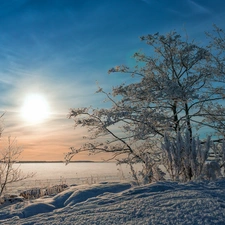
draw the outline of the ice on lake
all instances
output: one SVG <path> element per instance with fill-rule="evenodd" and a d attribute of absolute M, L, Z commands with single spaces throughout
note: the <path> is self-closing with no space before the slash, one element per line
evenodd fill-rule
<path fill-rule="evenodd" d="M 19 182 L 11 184 L 12 185 L 8 186 L 7 193 L 13 193 L 17 194 L 22 191 L 30 188 L 37 187 L 42 187 L 55 185 L 64 183 L 69 185 L 76 184 L 89 184 L 98 183 L 104 181 L 128 181 L 132 179 L 130 172 L 129 167 L 125 165 L 118 166 L 115 162 L 103 163 L 91 163 L 71 163 L 67 165 L 64 163 L 27 163 L 15 164 L 14 166 L 18 167 L 24 174 L 31 173 L 35 173 L 35 176 Z"/>

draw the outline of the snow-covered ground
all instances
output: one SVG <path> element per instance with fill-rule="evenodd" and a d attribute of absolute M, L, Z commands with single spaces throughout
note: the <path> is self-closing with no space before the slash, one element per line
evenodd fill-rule
<path fill-rule="evenodd" d="M 98 184 L 88 185 L 73 186 L 62 192 L 54 196 L 48 197 L 44 197 L 34 200 L 19 202 L 15 204 L 2 205 L 0 209 L 0 224 L 8 225 L 17 224 L 56 224 L 60 225 L 73 224 L 89 224 L 136 224 L 180 224 L 178 225 L 199 224 L 209 225 L 216 224 L 225 224 L 225 180 L 219 180 L 215 182 L 204 182 L 181 184 L 173 182 L 161 182 L 137 187 L 127 183 L 107 182 Z"/>
<path fill-rule="evenodd" d="M 29 163 L 15 164 L 12 166 L 18 167 L 25 174 L 32 172 L 36 175 L 31 178 L 10 184 L 7 187 L 6 192 L 10 194 L 18 194 L 22 191 L 35 187 L 43 187 L 56 185 L 60 184 L 65 183 L 69 185 L 74 184 L 90 184 L 102 182 L 107 181 L 127 181 L 132 180 L 129 167 L 125 165 L 118 165 L 114 162 L 108 163 L 71 163 L 67 165 L 64 163 Z M 137 169 L 141 166 L 137 165 Z"/>

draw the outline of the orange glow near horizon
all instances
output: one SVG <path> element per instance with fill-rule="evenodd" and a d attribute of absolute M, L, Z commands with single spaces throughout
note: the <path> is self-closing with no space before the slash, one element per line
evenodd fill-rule
<path fill-rule="evenodd" d="M 1 147 L 6 149 L 8 144 L 7 140 L 10 135 L 12 139 L 16 138 L 16 145 L 12 147 L 22 148 L 23 151 L 18 159 L 20 161 L 64 161 L 64 157 L 66 153 L 70 151 L 71 146 L 79 148 L 84 142 L 83 136 L 86 134 L 86 130 L 81 128 L 74 129 L 73 125 L 73 121 L 66 118 L 61 118 L 63 119 L 59 119 L 59 124 L 53 125 L 53 122 L 50 118 L 47 122 L 33 125 L 15 128 L 12 129 L 6 128 L 3 132 L 1 140 Z M 103 154 L 91 155 L 87 152 L 83 152 L 76 155 L 72 158 L 72 161 L 101 161 L 109 159 L 111 156 L 108 154 Z"/>

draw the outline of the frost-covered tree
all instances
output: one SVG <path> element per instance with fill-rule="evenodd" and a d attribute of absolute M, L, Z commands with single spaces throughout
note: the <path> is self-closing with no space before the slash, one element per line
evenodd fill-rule
<path fill-rule="evenodd" d="M 219 93 L 223 98 L 224 100 L 225 94 L 225 32 L 221 29 L 215 25 L 214 26 L 214 32 L 212 33 L 207 33 L 207 35 L 210 39 L 210 42 L 208 47 L 210 51 L 214 53 L 211 64 L 211 69 L 213 76 L 213 90 L 215 93 Z M 211 105 L 207 105 L 209 106 L 204 108 L 205 118 L 204 122 L 208 124 L 214 128 L 217 132 L 217 135 L 222 139 L 224 139 L 225 133 L 225 112 L 224 101 L 217 101 L 215 107 L 211 107 Z"/>
<path fill-rule="evenodd" d="M 129 74 L 134 78 L 134 82 L 127 84 L 122 84 L 113 88 L 111 93 L 107 93 L 100 88 L 98 92 L 104 93 L 112 104 L 111 108 L 95 109 L 91 108 L 71 109 L 69 118 L 73 118 L 75 122 L 75 127 L 80 126 L 87 127 L 90 136 L 86 137 L 86 141 L 84 145 L 79 148 L 71 148 L 71 150 L 66 156 L 67 162 L 76 154 L 83 151 L 88 151 L 92 153 L 107 152 L 112 154 L 112 158 L 116 158 L 119 163 L 126 163 L 130 165 L 136 181 L 140 176 L 147 182 L 163 179 L 163 174 L 158 165 L 167 162 L 162 159 L 162 155 L 161 142 L 166 138 L 173 141 L 187 130 L 186 137 L 188 145 L 188 151 L 192 153 L 195 132 L 199 129 L 211 128 L 212 132 L 217 130 L 217 125 L 212 124 L 213 118 L 213 110 L 218 108 L 219 102 L 225 98 L 224 91 L 224 84 L 215 80 L 215 73 L 218 69 L 215 63 L 215 57 L 211 52 L 209 47 L 202 47 L 197 45 L 192 41 L 190 42 L 175 32 L 171 32 L 165 35 L 162 35 L 158 33 L 141 37 L 141 40 L 145 42 L 150 49 L 148 55 L 142 52 L 135 53 L 136 65 L 133 69 L 123 65 L 110 69 L 109 73 Z M 191 164 L 194 158 L 185 163 L 185 167 L 187 179 L 185 180 L 190 180 L 196 176 L 195 168 Z M 132 166 L 137 163 L 143 164 L 143 170 L 137 174 Z M 172 167 L 171 176 L 178 176 Z M 223 111 L 224 107 L 220 105 Z"/>

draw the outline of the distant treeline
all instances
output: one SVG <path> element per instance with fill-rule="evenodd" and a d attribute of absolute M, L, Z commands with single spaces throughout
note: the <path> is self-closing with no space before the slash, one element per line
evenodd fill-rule
<path fill-rule="evenodd" d="M 24 163 L 65 163 L 65 161 L 18 161 L 14 163 L 21 163 L 19 164 Z M 70 161 L 70 163 L 105 163 L 105 161 L 94 161 L 87 160 L 83 161 Z"/>

